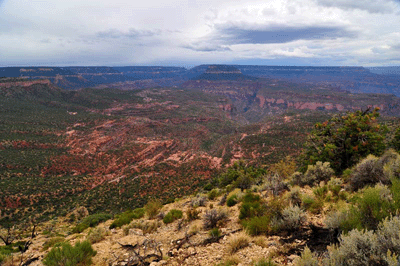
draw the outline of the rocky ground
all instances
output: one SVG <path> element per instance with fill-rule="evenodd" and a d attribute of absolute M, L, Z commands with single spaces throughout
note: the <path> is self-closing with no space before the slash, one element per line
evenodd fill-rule
<path fill-rule="evenodd" d="M 181 199 L 173 203 L 164 205 L 156 218 L 149 220 L 147 216 L 138 220 L 133 220 L 130 225 L 121 228 L 109 229 L 112 220 L 99 224 L 95 229 L 91 228 L 87 229 L 81 233 L 72 233 L 72 229 L 76 224 L 68 221 L 68 217 L 56 219 L 39 226 L 37 231 L 38 235 L 33 239 L 28 251 L 24 253 L 22 261 L 27 261 L 30 257 L 39 259 L 27 265 L 37 266 L 43 265 L 42 260 L 51 248 L 43 250 L 49 240 L 60 236 L 73 245 L 78 241 L 89 239 L 92 230 L 102 228 L 102 239 L 94 241 L 93 248 L 98 252 L 93 258 L 93 265 L 153 265 L 197 265 L 208 266 L 221 264 L 231 260 L 234 264 L 228 265 L 254 265 L 258 260 L 271 258 L 278 265 L 290 265 L 311 238 L 310 224 L 315 227 L 321 224 L 321 216 L 308 217 L 307 221 L 299 231 L 292 234 L 286 234 L 267 236 L 249 236 L 243 229 L 239 219 L 239 212 L 240 204 L 230 207 L 225 204 L 221 205 L 222 196 L 209 200 L 202 206 L 196 207 L 199 218 L 189 221 L 186 212 L 192 208 L 192 204 L 203 198 L 198 196 Z M 227 219 L 218 224 L 221 234 L 212 240 L 210 234 L 210 229 L 204 229 L 204 215 L 212 210 L 227 213 Z M 169 224 L 165 224 L 161 217 L 173 209 L 183 211 L 183 217 Z M 153 230 L 147 230 L 145 225 L 141 230 L 139 225 L 154 224 Z M 14 255 L 14 261 L 20 261 L 21 255 Z M 238 239 L 242 239 L 245 244 L 237 245 Z M 4 265 L 22 265 L 8 262 Z M 138 264 L 142 258 L 145 264 Z"/>

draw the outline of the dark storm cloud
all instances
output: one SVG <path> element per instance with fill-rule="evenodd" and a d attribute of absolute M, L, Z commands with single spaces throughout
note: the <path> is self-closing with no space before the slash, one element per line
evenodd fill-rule
<path fill-rule="evenodd" d="M 263 29 L 247 29 L 236 27 L 223 27 L 218 30 L 219 39 L 229 44 L 256 44 L 279 43 L 286 43 L 298 40 L 307 40 L 330 39 L 335 39 L 343 37 L 356 37 L 355 33 L 340 27 L 321 27 L 315 26 L 299 28 L 298 27 L 278 26 L 274 26 Z"/>

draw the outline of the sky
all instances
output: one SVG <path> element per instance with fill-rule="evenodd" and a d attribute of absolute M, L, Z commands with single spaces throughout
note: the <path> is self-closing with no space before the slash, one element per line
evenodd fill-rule
<path fill-rule="evenodd" d="M 74 0 L 0 0 L 0 67 L 12 66 L 87 66 L 168 65 L 190 67 L 202 64 L 303 65 L 319 66 L 400 66 L 400 0 L 223 0 Z"/>

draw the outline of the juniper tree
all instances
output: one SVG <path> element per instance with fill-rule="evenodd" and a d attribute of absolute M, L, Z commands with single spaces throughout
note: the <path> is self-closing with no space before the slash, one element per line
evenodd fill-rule
<path fill-rule="evenodd" d="M 377 122 L 379 115 L 379 108 L 372 109 L 369 108 L 364 111 L 349 112 L 343 115 L 336 115 L 327 121 L 315 124 L 315 127 L 309 135 L 302 157 L 302 165 L 301 169 L 304 173 L 308 165 L 312 165 L 319 161 L 326 162 L 330 162 L 331 167 L 335 170 L 336 174 L 340 174 L 344 170 L 356 164 L 362 158 L 370 154 L 381 155 L 386 147 L 384 142 L 385 136 L 388 130 L 386 126 L 382 125 Z"/>

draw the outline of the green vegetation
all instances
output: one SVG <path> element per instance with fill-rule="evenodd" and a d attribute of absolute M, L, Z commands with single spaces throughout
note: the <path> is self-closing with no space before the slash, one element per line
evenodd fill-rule
<path fill-rule="evenodd" d="M 232 167 L 228 168 L 228 170 L 219 177 L 219 186 L 224 187 L 231 184 L 235 187 L 242 189 L 242 190 L 250 188 L 253 183 L 264 174 L 266 173 L 266 170 L 261 168 L 256 168 L 252 166 L 248 166 L 244 161 L 240 161 L 234 163 Z"/>
<path fill-rule="evenodd" d="M 219 228 L 216 227 L 212 228 L 209 232 L 209 236 L 212 242 L 218 240 L 221 235 L 221 232 Z"/>
<path fill-rule="evenodd" d="M 18 245 L 21 243 L 12 243 L 14 244 L 6 245 L 1 245 L 0 248 L 0 266 L 4 260 L 9 256 L 15 253 L 19 252 Z"/>
<path fill-rule="evenodd" d="M 162 205 L 160 201 L 156 199 L 151 199 L 153 200 L 149 200 L 144 207 L 144 209 L 146 213 L 150 219 L 154 219 L 159 212 L 160 208 L 161 210 Z"/>
<path fill-rule="evenodd" d="M 43 248 L 43 251 L 45 251 L 52 247 L 56 245 L 60 245 L 58 244 L 65 242 L 65 238 L 63 237 L 53 237 L 49 239 L 44 243 L 42 250 Z"/>
<path fill-rule="evenodd" d="M 128 224 L 134 219 L 139 219 L 143 217 L 145 213 L 145 209 L 143 208 L 138 208 L 133 210 L 127 211 L 118 215 L 117 217 L 110 226 L 110 229 L 121 227 L 124 225 Z"/>
<path fill-rule="evenodd" d="M 305 185 L 306 184 L 310 185 L 317 184 L 322 181 L 328 181 L 334 173 L 334 172 L 331 168 L 329 162 L 322 162 L 318 161 L 315 165 L 308 165 L 307 170 L 304 175 L 303 180 L 301 180 L 301 184 Z"/>
<path fill-rule="evenodd" d="M 252 236 L 261 235 L 266 235 L 272 232 L 272 230 L 270 224 L 272 220 L 271 219 L 271 215 L 265 215 L 260 217 L 256 216 L 251 218 L 244 222 L 243 225 L 245 228 L 247 233 Z"/>
<path fill-rule="evenodd" d="M 261 259 L 254 263 L 254 266 L 277 266 L 277 264 L 270 258 L 268 259 Z"/>
<path fill-rule="evenodd" d="M 262 201 L 260 196 L 251 193 L 247 193 L 243 198 L 242 200 L 242 204 L 240 208 L 240 210 L 239 219 L 243 219 L 250 218 L 257 216 L 261 216 L 264 214 L 265 210 L 264 202 Z"/>
<path fill-rule="evenodd" d="M 301 256 L 294 261 L 294 265 L 297 266 L 318 266 L 319 264 L 318 258 L 312 253 L 310 249 L 306 246 L 304 250 L 302 251 Z"/>
<path fill-rule="evenodd" d="M 220 195 L 221 192 L 217 189 L 212 189 L 207 195 L 207 196 L 209 200 L 213 200 Z"/>
<path fill-rule="evenodd" d="M 313 165 L 318 161 L 325 162 L 329 162 L 336 174 L 340 174 L 346 169 L 353 166 L 362 158 L 370 154 L 381 155 L 385 148 L 385 135 L 388 127 L 378 124 L 377 119 L 379 116 L 379 109 L 369 110 L 366 111 L 358 111 L 344 115 L 336 115 L 324 123 L 317 123 L 314 129 L 309 136 L 303 157 L 302 164 L 302 168 L 304 172 L 309 165 Z"/>
<path fill-rule="evenodd" d="M 107 231 L 104 227 L 96 227 L 91 229 L 90 229 L 86 238 L 89 242 L 93 244 L 101 241 L 111 232 Z"/>
<path fill-rule="evenodd" d="M 82 265 L 80 266 L 90 265 L 92 262 L 91 257 L 96 255 L 96 251 L 94 251 L 89 241 L 85 241 L 83 242 L 78 242 L 73 246 L 68 243 L 64 243 L 57 247 L 52 248 L 52 250 L 44 257 L 43 264 L 47 266 L 69 266 Z"/>
<path fill-rule="evenodd" d="M 237 204 L 238 202 L 238 198 L 236 194 L 233 194 L 235 195 L 230 195 L 232 196 L 228 197 L 226 203 L 228 207 L 231 207 Z"/>
<path fill-rule="evenodd" d="M 94 227 L 98 225 L 98 224 L 106 221 L 112 218 L 112 215 L 108 214 L 100 213 L 102 214 L 96 214 L 85 217 L 82 221 L 80 221 L 72 231 L 75 233 L 80 233 L 84 231 L 86 229 L 90 227 Z"/>
<path fill-rule="evenodd" d="M 398 215 L 400 211 L 400 155 L 394 150 L 384 150 L 388 147 L 398 148 L 400 130 L 388 134 L 388 130 L 399 126 L 378 124 L 379 113 L 377 109 L 336 115 L 322 123 L 329 113 L 317 116 L 310 112 L 298 111 L 284 117 L 265 117 L 262 123 L 243 125 L 221 112 L 218 105 L 226 100 L 187 90 L 161 90 L 155 89 L 128 91 L 87 89 L 74 92 L 66 92 L 40 85 L 27 92 L 18 87 L 10 96 L 4 91 L 0 92 L 0 186 L 1 224 L 28 223 L 27 218 L 40 222 L 62 216 L 75 224 L 72 233 L 80 233 L 87 229 L 86 242 L 78 243 L 74 247 L 64 241 L 70 227 L 61 234 L 50 225 L 43 230 L 50 235 L 42 249 L 52 249 L 45 258 L 46 265 L 60 265 L 55 262 L 64 260 L 67 265 L 87 265 L 95 252 L 89 245 L 103 240 L 110 231 L 98 225 L 116 216 L 109 228 L 122 228 L 126 235 L 141 230 L 145 234 L 156 232 L 159 227 L 177 221 L 177 230 L 184 228 L 196 219 L 202 218 L 203 230 L 210 230 L 211 241 L 220 241 L 224 226 L 228 218 L 227 205 L 231 214 L 239 210 L 238 217 L 230 217 L 229 223 L 238 221 L 248 235 L 279 235 L 283 242 L 299 238 L 300 245 L 308 245 L 317 230 L 327 230 L 314 218 L 327 217 L 323 224 L 336 234 L 324 240 L 318 254 L 310 252 L 317 248 L 311 245 L 302 252 L 295 265 L 315 265 L 326 262 L 335 265 L 359 265 L 356 261 L 373 265 L 390 265 L 400 253 L 398 241 Z M 185 220 L 181 210 L 172 209 L 164 215 L 161 202 L 172 202 L 177 198 L 193 192 L 198 192 L 188 203 Z M 228 241 L 230 255 L 251 244 L 248 236 Z M 19 242 L 0 247 L 0 261 L 18 250 Z M 318 122 L 309 137 L 302 155 L 298 157 L 300 144 L 311 124 Z M 300 253 L 299 249 L 285 243 L 277 249 L 284 254 Z M 243 160 L 236 161 L 228 168 L 209 167 L 217 163 L 227 164 L 242 155 Z M 271 260 L 253 262 L 257 265 L 274 265 Z M 26 232 L 18 229 L 18 234 L 13 235 L 15 241 Z M 339 244 L 333 245 L 337 232 L 341 232 Z M 328 252 L 324 249 L 330 240 L 332 245 Z M 298 128 L 297 134 L 284 134 Z M 281 121 L 293 119 L 293 124 Z M 79 255 L 72 259 L 71 252 Z M 363 255 L 361 245 L 366 251 Z"/>
<path fill-rule="evenodd" d="M 172 209 L 164 216 L 163 221 L 166 225 L 167 224 L 174 222 L 174 221 L 183 217 L 183 212 L 180 210 Z"/>

